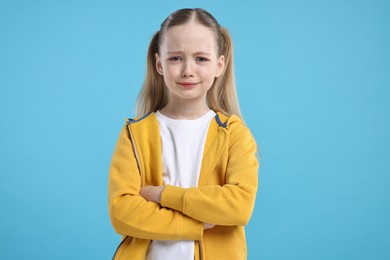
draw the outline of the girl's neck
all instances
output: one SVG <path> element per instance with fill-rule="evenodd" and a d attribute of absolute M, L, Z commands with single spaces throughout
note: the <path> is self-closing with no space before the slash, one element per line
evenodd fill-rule
<path fill-rule="evenodd" d="M 160 109 L 160 112 L 164 115 L 170 118 L 175 119 L 185 119 L 189 120 L 196 119 L 202 116 L 207 113 L 210 109 L 207 104 L 207 103 L 202 104 L 204 105 L 199 105 L 199 103 L 194 103 L 184 102 L 186 103 L 178 102 L 168 102 L 168 103 L 164 108 Z"/>

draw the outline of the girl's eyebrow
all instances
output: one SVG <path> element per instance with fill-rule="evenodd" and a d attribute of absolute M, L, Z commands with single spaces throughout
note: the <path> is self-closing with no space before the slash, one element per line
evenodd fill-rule
<path fill-rule="evenodd" d="M 199 51 L 197 52 L 196 52 L 193 54 L 197 56 L 198 55 L 211 56 L 211 54 L 207 52 Z M 180 51 L 168 51 L 167 54 L 170 55 L 174 55 L 181 54 L 184 52 Z"/>

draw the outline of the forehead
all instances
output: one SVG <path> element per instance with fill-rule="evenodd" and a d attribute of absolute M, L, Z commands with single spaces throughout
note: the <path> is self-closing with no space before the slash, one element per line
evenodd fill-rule
<path fill-rule="evenodd" d="M 178 51 L 187 50 L 206 51 L 211 52 L 216 50 L 216 44 L 215 35 L 213 31 L 209 28 L 203 25 L 193 22 L 182 25 L 178 25 L 170 28 L 165 32 L 162 44 L 161 49 L 167 51 Z"/>

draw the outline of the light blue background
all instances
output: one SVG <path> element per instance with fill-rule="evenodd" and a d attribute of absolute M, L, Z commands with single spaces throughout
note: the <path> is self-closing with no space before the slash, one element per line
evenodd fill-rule
<path fill-rule="evenodd" d="M 164 18 L 174 10 L 184 7 L 202 7 L 208 9 L 232 34 L 235 45 L 237 82 L 242 111 L 262 151 L 261 185 L 253 217 L 247 228 L 249 259 L 390 259 L 390 151 L 390 50 L 390 2 L 376 0 L 260 1 L 40 1 L 0 0 L 0 259 L 110 259 L 120 239 L 111 227 L 107 209 L 107 173 L 115 143 L 124 118 L 133 116 L 134 103 L 144 76 L 147 45 Z"/>

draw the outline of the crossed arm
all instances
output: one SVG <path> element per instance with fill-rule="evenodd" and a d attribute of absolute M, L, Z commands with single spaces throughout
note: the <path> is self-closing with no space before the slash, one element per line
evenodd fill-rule
<path fill-rule="evenodd" d="M 151 186 L 141 187 L 139 173 L 135 170 L 137 165 L 129 141 L 126 130 L 123 130 L 119 139 L 114 154 L 110 171 L 109 186 L 109 204 L 111 220 L 116 231 L 120 234 L 146 239 L 167 240 L 196 240 L 201 239 L 204 229 L 212 228 L 216 225 L 244 225 L 248 222 L 253 209 L 257 184 L 257 174 L 258 164 L 255 156 L 256 146 L 250 134 L 245 131 L 230 139 L 228 155 L 226 168 L 223 169 L 225 173 L 225 185 L 208 185 L 200 187 L 182 188 L 169 185 L 161 186 Z"/>
<path fill-rule="evenodd" d="M 165 187 L 166 186 L 145 186 L 141 188 L 140 192 L 140 196 L 142 196 L 145 200 L 161 204 L 161 194 L 163 191 Z M 203 224 L 204 230 L 210 229 L 216 226 L 214 224 L 204 223 Z"/>

